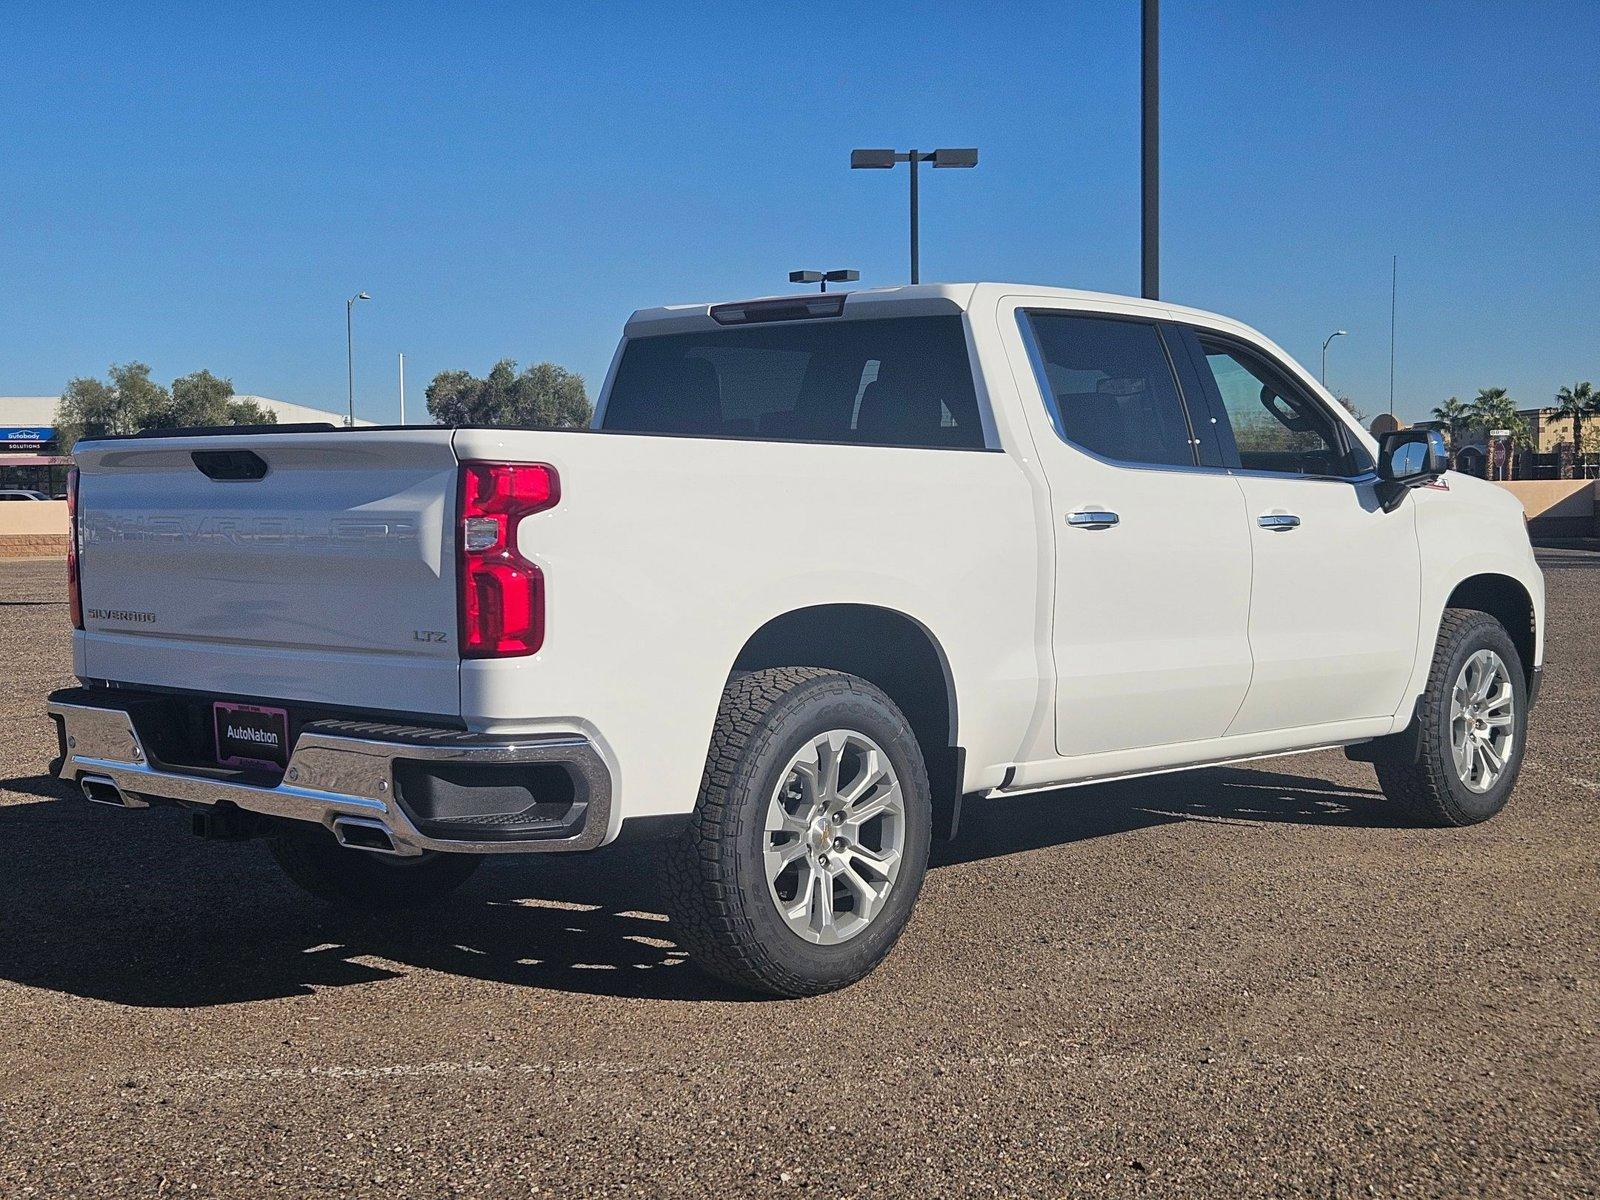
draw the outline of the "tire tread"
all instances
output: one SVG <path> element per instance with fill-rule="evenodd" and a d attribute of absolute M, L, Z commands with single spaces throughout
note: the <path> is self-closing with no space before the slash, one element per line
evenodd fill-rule
<path fill-rule="evenodd" d="M 669 848 L 665 870 L 666 890 L 676 938 L 700 969 L 735 986 L 774 995 L 793 997 L 814 994 L 853 982 L 872 968 L 870 962 L 847 979 L 833 981 L 825 987 L 788 969 L 766 948 L 746 908 L 746 898 L 735 882 L 735 854 L 754 810 L 736 790 L 741 768 L 780 732 L 769 717 L 802 688 L 812 693 L 869 694 L 898 716 L 898 710 L 878 688 L 857 677 L 819 667 L 790 666 L 735 673 L 724 692 L 714 727 L 693 817 L 687 829 Z"/>
<path fill-rule="evenodd" d="M 1451 794 L 1448 776 L 1449 748 L 1440 744 L 1440 723 L 1434 718 L 1441 708 L 1448 709 L 1453 682 L 1449 670 L 1456 646 L 1482 628 L 1505 634 L 1503 627 L 1493 616 L 1478 609 L 1445 609 L 1427 681 L 1417 707 L 1418 751 L 1415 761 L 1380 761 L 1374 765 L 1383 794 L 1404 816 L 1420 825 L 1447 827 L 1471 823 L 1459 810 Z M 1521 669 L 1519 663 L 1512 661 L 1507 664 L 1513 670 Z"/>

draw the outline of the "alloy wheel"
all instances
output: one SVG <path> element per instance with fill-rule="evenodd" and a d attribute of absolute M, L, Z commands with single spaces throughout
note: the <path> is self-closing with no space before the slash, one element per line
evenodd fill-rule
<path fill-rule="evenodd" d="M 1500 778 L 1510 760 L 1515 732 L 1515 693 L 1507 665 L 1495 651 L 1483 648 L 1470 655 L 1451 690 L 1450 735 L 1454 768 L 1464 787 L 1479 794 L 1489 791 Z"/>
<path fill-rule="evenodd" d="M 763 855 L 770 897 L 790 930 L 809 942 L 825 946 L 843 942 L 862 933 L 881 912 L 899 874 L 906 838 L 905 802 L 890 758 L 873 740 L 858 732 L 840 729 L 818 734 L 796 753 L 782 773 L 768 805 L 763 836 Z"/>

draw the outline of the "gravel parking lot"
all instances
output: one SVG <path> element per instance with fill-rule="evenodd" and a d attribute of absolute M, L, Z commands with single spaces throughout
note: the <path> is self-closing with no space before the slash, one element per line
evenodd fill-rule
<path fill-rule="evenodd" d="M 0 1195 L 529 1195 L 533 1194 L 1573 1196 L 1600 1192 L 1600 554 L 1544 554 L 1550 593 L 1548 675 L 1518 793 L 1500 820 L 1466 832 L 1399 829 L 1388 820 L 1369 768 L 1326 753 L 972 806 L 964 834 L 930 874 L 917 917 L 890 962 L 851 991 L 798 1003 L 748 1000 L 700 977 L 671 942 L 648 850 L 492 863 L 448 906 L 420 917 L 346 919 L 293 891 L 258 845 L 200 843 L 174 813 L 94 810 L 45 777 L 53 745 L 41 698 L 71 674 L 59 563 L 0 563 L 0 641 L 8 653 L 0 716 Z"/>

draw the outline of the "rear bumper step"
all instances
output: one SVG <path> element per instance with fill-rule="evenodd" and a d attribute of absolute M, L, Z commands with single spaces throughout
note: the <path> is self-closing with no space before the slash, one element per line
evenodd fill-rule
<path fill-rule="evenodd" d="M 79 787 L 90 801 L 134 809 L 158 799 L 208 809 L 223 805 L 269 817 L 320 824 L 350 848 L 408 857 L 431 851 L 479 853 L 578 851 L 599 847 L 609 830 L 612 802 L 611 774 L 590 740 L 572 733 L 493 737 L 450 730 L 350 721 L 318 721 L 302 730 L 280 783 L 217 777 L 157 761 L 133 716 L 111 696 L 91 698 L 83 688 L 52 695 L 46 709 L 57 723 L 61 741 L 60 778 Z M 475 799 L 491 808 L 520 793 L 504 785 L 506 778 L 547 778 L 560 776 L 559 804 L 531 804 L 527 820 L 515 813 L 470 812 Z M 403 793 L 408 781 L 428 808 L 408 810 Z M 495 786 L 473 787 L 475 771 L 495 780 Z M 434 798 L 440 787 L 450 788 L 453 808 Z M 416 780 L 447 782 L 425 791 Z"/>

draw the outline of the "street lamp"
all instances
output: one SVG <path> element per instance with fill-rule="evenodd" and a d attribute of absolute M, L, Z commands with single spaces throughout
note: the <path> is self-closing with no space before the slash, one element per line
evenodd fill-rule
<path fill-rule="evenodd" d="M 348 407 L 347 426 L 353 427 L 354 421 L 353 394 L 353 306 L 355 302 L 372 299 L 369 294 L 363 291 L 347 300 L 347 395 Z"/>
<path fill-rule="evenodd" d="M 940 149 L 930 152 L 920 152 L 915 149 L 905 152 L 883 149 L 854 149 L 851 153 L 851 169 L 891 169 L 898 163 L 904 162 L 910 164 L 910 281 L 914 284 L 919 283 L 919 201 L 918 188 L 919 166 L 921 162 L 932 162 L 935 168 L 969 168 L 977 166 L 978 152 L 976 148 Z"/>
<path fill-rule="evenodd" d="M 853 282 L 860 279 L 859 272 L 854 270 L 833 270 L 827 271 L 802 270 L 789 272 L 788 280 L 793 283 L 819 283 L 819 290 L 825 294 L 828 282 Z"/>
<path fill-rule="evenodd" d="M 1319 382 L 1325 384 L 1327 354 L 1328 346 L 1334 338 L 1341 336 L 1347 336 L 1347 330 L 1336 330 L 1325 339 L 1322 346 L 1321 372 L 1319 376 Z"/>

